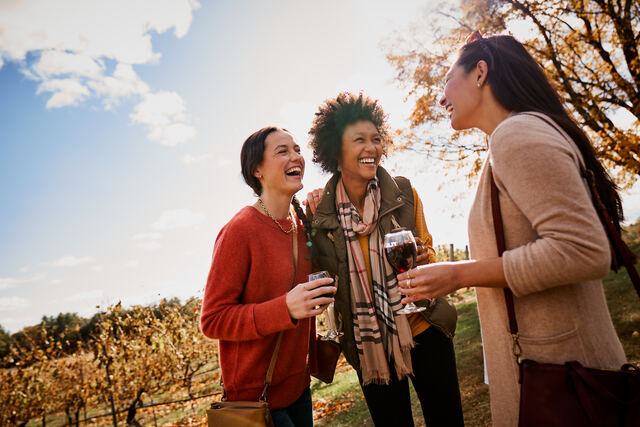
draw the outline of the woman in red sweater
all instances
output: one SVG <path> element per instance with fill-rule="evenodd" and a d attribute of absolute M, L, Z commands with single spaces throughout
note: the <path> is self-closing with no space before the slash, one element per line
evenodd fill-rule
<path fill-rule="evenodd" d="M 242 173 L 245 180 L 259 197 L 255 205 L 243 207 L 220 231 L 214 246 L 212 265 L 206 285 L 201 317 L 201 329 L 207 337 L 219 340 L 220 362 L 225 391 L 229 400 L 258 400 L 264 389 L 266 373 L 280 332 L 284 330 L 273 376 L 272 383 L 267 392 L 267 399 L 276 426 L 313 426 L 313 419 L 310 390 L 309 348 L 315 338 L 315 316 L 321 313 L 333 299 L 319 296 L 328 292 L 335 293 L 336 287 L 323 288 L 334 280 L 324 278 L 307 283 L 307 277 L 311 270 L 309 247 L 309 226 L 304 233 L 300 205 L 293 195 L 301 189 L 305 163 L 298 146 L 290 133 L 282 128 L 268 127 L 254 133 L 244 142 L 241 152 Z M 298 264 L 295 270 L 293 263 L 293 239 L 298 236 Z M 297 215 L 291 212 L 292 203 Z"/>

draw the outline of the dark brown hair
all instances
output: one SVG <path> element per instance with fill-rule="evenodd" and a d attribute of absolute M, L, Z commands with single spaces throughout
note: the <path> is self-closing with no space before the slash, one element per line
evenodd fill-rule
<path fill-rule="evenodd" d="M 262 192 L 262 187 L 258 179 L 254 176 L 256 169 L 262 162 L 264 158 L 265 144 L 266 138 L 272 133 L 278 131 L 289 132 L 285 129 L 273 126 L 269 126 L 261 129 L 253 133 L 245 140 L 241 149 L 241 168 L 243 177 L 245 181 L 254 191 L 255 195 L 260 196 Z"/>
<path fill-rule="evenodd" d="M 262 195 L 262 187 L 259 181 L 254 174 L 257 168 L 262 162 L 264 158 L 265 144 L 266 138 L 272 133 L 278 131 L 289 133 L 289 131 L 283 128 L 273 126 L 269 126 L 256 131 L 245 140 L 241 149 L 241 168 L 243 177 L 245 181 L 253 190 L 256 196 Z M 292 204 L 297 215 L 303 222 L 307 239 L 307 244 L 310 245 L 311 239 L 311 225 L 295 195 L 292 200 Z"/>
<path fill-rule="evenodd" d="M 529 54 L 523 45 L 510 35 L 497 35 L 484 38 L 480 36 L 461 48 L 456 65 L 461 66 L 467 74 L 482 60 L 488 64 L 487 82 L 496 100 L 506 109 L 513 112 L 521 112 L 532 111 L 542 113 L 548 116 L 570 136 L 582 154 L 586 167 L 594 173 L 598 192 L 606 206 L 609 214 L 618 229 L 623 219 L 622 205 L 617 186 L 598 159 L 589 138 L 573 119 L 564 107 L 561 99 L 550 83 L 542 69 Z"/>
<path fill-rule="evenodd" d="M 341 92 L 334 98 L 325 100 L 316 113 L 312 126 L 309 132 L 312 138 L 309 144 L 313 150 L 313 162 L 318 163 L 324 171 L 331 173 L 337 172 L 342 148 L 342 137 L 346 127 L 359 121 L 369 121 L 374 124 L 382 140 L 383 156 L 392 142 L 387 123 L 387 117 L 377 101 L 365 96 L 361 93 L 357 96 L 349 92 Z"/>

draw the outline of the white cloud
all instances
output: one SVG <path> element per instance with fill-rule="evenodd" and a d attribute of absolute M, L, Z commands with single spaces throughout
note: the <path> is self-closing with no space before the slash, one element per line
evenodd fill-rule
<path fill-rule="evenodd" d="M 103 290 L 98 289 L 94 289 L 96 290 L 84 291 L 79 293 L 65 298 L 65 301 L 78 301 L 92 299 L 96 299 L 101 298 L 104 294 Z"/>
<path fill-rule="evenodd" d="M 232 164 L 232 162 L 230 159 L 223 157 L 218 159 L 217 163 L 219 167 L 224 167 Z"/>
<path fill-rule="evenodd" d="M 74 267 L 80 265 L 94 262 L 93 258 L 89 256 L 82 257 L 78 257 L 70 255 L 66 255 L 58 260 L 48 263 L 44 263 L 56 267 Z"/>
<path fill-rule="evenodd" d="M 141 242 L 137 244 L 136 243 L 136 247 L 143 249 L 152 250 L 158 249 L 162 247 L 158 242 L 152 241 L 144 241 L 146 242 Z"/>
<path fill-rule="evenodd" d="M 150 91 L 149 86 L 139 78 L 130 64 L 118 64 L 115 69 L 112 76 L 103 76 L 91 81 L 87 85 L 97 93 L 104 96 L 103 102 L 107 110 L 118 104 L 120 99 L 126 97 L 133 95 L 141 95 Z"/>
<path fill-rule="evenodd" d="M 209 159 L 213 156 L 209 153 L 204 153 L 206 154 L 198 155 L 185 154 L 182 159 L 183 164 L 188 165 L 195 163 L 198 163 Z"/>
<path fill-rule="evenodd" d="M 139 233 L 133 236 L 132 239 L 135 240 L 147 240 L 151 239 L 154 240 L 162 238 L 162 234 L 153 232 L 154 233 Z"/>
<path fill-rule="evenodd" d="M 46 104 L 47 108 L 53 108 L 77 104 L 81 100 L 89 95 L 89 90 L 77 80 L 69 78 L 70 79 L 56 79 L 44 81 L 37 89 L 37 93 L 48 92 L 53 92 L 53 94 Z"/>
<path fill-rule="evenodd" d="M 55 279 L 51 281 L 51 284 L 58 284 L 62 283 L 62 280 L 58 279 Z"/>
<path fill-rule="evenodd" d="M 28 268 L 27 267 L 23 267 L 18 270 L 18 271 L 22 273 L 24 273 L 28 271 Z"/>
<path fill-rule="evenodd" d="M 21 282 L 19 279 L 7 277 L 8 278 L 0 278 L 0 290 L 3 289 L 7 289 L 15 287 Z"/>
<path fill-rule="evenodd" d="M 166 230 L 180 228 L 191 227 L 202 223 L 205 217 L 206 216 L 202 213 L 193 212 L 187 209 L 175 209 L 177 210 L 166 211 L 161 214 L 157 221 L 152 224 L 151 227 L 157 230 Z"/>
<path fill-rule="evenodd" d="M 18 297 L 12 296 L 14 297 L 4 297 L 0 298 L 0 311 L 12 311 L 26 308 L 30 305 L 30 301 L 24 298 Z"/>
<path fill-rule="evenodd" d="M 16 287 L 21 284 L 43 280 L 45 277 L 45 275 L 41 273 L 25 278 L 13 278 L 9 277 L 3 278 L 0 277 L 0 290 L 4 289 L 8 289 Z"/>
<path fill-rule="evenodd" d="M 146 126 L 148 130 L 148 138 L 161 144 L 167 146 L 173 146 L 184 143 L 195 137 L 196 133 L 195 128 L 183 122 L 187 120 L 186 111 L 186 104 L 180 95 L 174 92 L 162 91 L 154 93 L 148 93 L 143 96 L 143 101 L 134 107 L 134 112 L 129 117 L 134 121 L 140 123 Z"/>
<path fill-rule="evenodd" d="M 129 260 L 125 265 L 126 267 L 133 268 L 137 267 L 139 263 L 137 260 Z"/>
<path fill-rule="evenodd" d="M 2 35 L 0 46 L 12 59 L 23 60 L 29 51 L 52 49 L 71 51 L 96 58 L 104 56 L 123 63 L 136 64 L 147 63 L 158 59 L 159 55 L 152 50 L 150 31 L 161 33 L 173 28 L 176 37 L 181 38 L 188 32 L 192 19 L 192 12 L 199 7 L 198 1 L 192 0 L 113 0 L 107 2 L 89 2 L 85 0 L 61 0 L 53 2 L 49 0 L 24 0 L 20 2 L 0 2 L 0 25 Z"/>
<path fill-rule="evenodd" d="M 135 95 L 143 97 L 150 92 L 149 86 L 139 78 L 131 65 L 158 62 L 161 55 L 152 49 L 152 33 L 163 33 L 173 28 L 175 37 L 181 38 L 186 35 L 191 24 L 193 12 L 201 5 L 195 0 L 113 0 L 106 2 L 98 2 L 82 0 L 23 0 L 0 2 L 0 69 L 5 61 L 21 62 L 24 75 L 40 82 L 38 93 L 53 92 L 45 106 L 52 108 L 74 105 L 92 96 L 101 98 L 106 110 L 118 104 L 120 98 Z M 184 123 L 184 119 L 169 113 L 169 121 L 161 126 L 141 120 L 149 129 L 149 137 L 154 141 L 170 146 L 185 142 L 195 136 L 195 129 Z M 116 65 L 112 76 L 106 75 L 105 58 L 114 61 Z M 180 107 L 184 116 L 184 103 L 177 93 Z M 27 53 L 32 53 L 33 61 Z"/>
<path fill-rule="evenodd" d="M 43 51 L 38 62 L 33 66 L 33 70 L 44 79 L 51 75 L 72 74 L 77 76 L 81 76 L 93 78 L 99 77 L 105 67 L 102 61 L 97 61 L 90 57 L 85 55 L 81 55 L 55 50 Z"/>

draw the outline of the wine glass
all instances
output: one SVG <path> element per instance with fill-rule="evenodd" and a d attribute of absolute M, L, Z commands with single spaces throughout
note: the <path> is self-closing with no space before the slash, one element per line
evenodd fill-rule
<path fill-rule="evenodd" d="M 338 337 L 344 336 L 342 332 L 337 331 L 335 320 L 335 312 L 334 303 L 330 303 L 327 307 L 324 313 L 324 318 L 328 328 L 326 335 L 320 335 L 320 339 L 327 341 L 335 341 Z M 307 279 L 310 281 L 316 280 L 322 278 L 331 278 L 330 274 L 326 271 L 321 271 L 310 274 Z M 332 293 L 328 293 L 318 296 L 321 297 L 332 297 L 335 295 Z M 325 286 L 333 286 L 333 283 L 328 285 L 322 285 Z"/>
<path fill-rule="evenodd" d="M 417 246 L 412 233 L 407 230 L 395 230 L 384 236 L 384 247 L 386 256 L 389 263 L 396 273 L 403 273 L 411 269 L 415 266 L 417 254 Z M 408 314 L 420 312 L 427 309 L 424 307 L 417 307 L 414 303 L 410 302 L 397 312 L 399 314 Z"/>

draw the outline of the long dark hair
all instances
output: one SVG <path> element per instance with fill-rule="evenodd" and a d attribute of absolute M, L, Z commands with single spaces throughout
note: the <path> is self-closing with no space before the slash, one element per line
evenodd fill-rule
<path fill-rule="evenodd" d="M 252 134 L 245 140 L 241 149 L 241 169 L 244 180 L 253 190 L 256 196 L 262 195 L 262 186 L 254 174 L 257 168 L 262 162 L 264 158 L 265 144 L 266 138 L 272 133 L 278 131 L 289 133 L 289 131 L 283 128 L 272 126 L 261 128 Z M 297 216 L 303 223 L 307 240 L 307 243 L 310 247 L 311 237 L 311 224 L 300 205 L 295 195 L 292 199 L 292 204 Z"/>
<path fill-rule="evenodd" d="M 594 173 L 598 192 L 607 208 L 609 215 L 618 229 L 623 219 L 623 209 L 617 186 L 596 156 L 595 151 L 588 137 L 572 118 L 564 107 L 561 99 L 550 83 L 542 69 L 530 55 L 521 43 L 511 36 L 505 35 L 488 36 L 484 38 L 478 34 L 473 41 L 466 44 L 460 49 L 459 57 L 456 63 L 468 73 L 477 65 L 478 61 L 483 60 L 488 64 L 489 71 L 487 77 L 488 84 L 497 101 L 509 111 L 518 112 L 532 111 L 542 113 L 548 116 L 570 136 L 582 154 L 586 167 Z"/>

